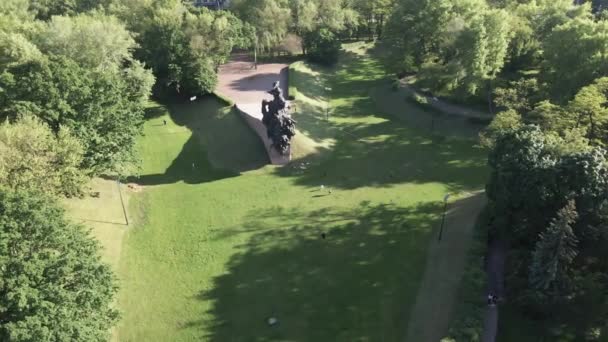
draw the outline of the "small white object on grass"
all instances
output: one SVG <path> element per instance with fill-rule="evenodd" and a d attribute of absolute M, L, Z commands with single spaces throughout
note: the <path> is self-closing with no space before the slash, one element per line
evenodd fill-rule
<path fill-rule="evenodd" d="M 320 188 L 323 189 L 325 188 L 324 185 L 321 185 Z"/>
<path fill-rule="evenodd" d="M 277 324 L 278 322 L 277 318 L 273 317 L 269 317 L 267 321 L 270 326 Z"/>
<path fill-rule="evenodd" d="M 191 102 L 196 100 L 197 98 L 197 96 L 193 96 L 189 98 L 191 99 L 190 100 Z"/>

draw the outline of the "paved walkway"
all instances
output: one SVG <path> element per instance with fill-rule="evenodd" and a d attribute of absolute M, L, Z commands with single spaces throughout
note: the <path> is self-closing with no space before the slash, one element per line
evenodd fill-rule
<path fill-rule="evenodd" d="M 451 312 L 466 265 L 468 251 L 472 240 L 472 236 L 477 218 L 486 201 L 485 194 L 480 192 L 466 198 L 460 199 L 450 204 L 445 222 L 442 240 L 438 241 L 437 236 L 433 236 L 427 257 L 427 262 L 424 275 L 420 285 L 415 304 L 411 312 L 405 342 L 437 342 L 447 334 L 451 316 Z"/>
<path fill-rule="evenodd" d="M 266 129 L 262 122 L 261 103 L 263 99 L 271 100 L 273 97 L 266 92 L 272 88 L 273 83 L 278 80 L 286 98 L 288 94 L 288 64 L 278 63 L 269 63 L 259 64 L 255 69 L 250 57 L 246 54 L 234 54 L 230 61 L 222 66 L 219 71 L 218 84 L 215 91 L 223 96 L 230 98 L 234 102 L 246 121 L 259 136 L 266 148 L 270 159 L 273 164 L 283 165 L 288 163 L 290 159 L 290 155 L 283 156 L 270 146 L 272 143 L 267 136 Z"/>
<path fill-rule="evenodd" d="M 435 97 L 425 95 L 408 84 L 408 78 L 400 79 L 401 88 L 405 91 L 406 94 L 414 94 L 426 98 L 429 106 L 445 114 L 484 120 L 490 120 L 495 116 L 488 112 L 476 110 L 465 106 L 449 103 Z"/>
<path fill-rule="evenodd" d="M 506 255 L 506 243 L 502 240 L 495 240 L 490 241 L 488 245 L 488 254 L 486 263 L 487 283 L 487 289 L 486 298 L 488 294 L 493 294 L 500 298 L 504 298 L 504 267 Z M 484 324 L 482 338 L 481 342 L 494 342 L 497 335 L 499 311 L 498 306 L 488 306 L 484 314 Z"/>

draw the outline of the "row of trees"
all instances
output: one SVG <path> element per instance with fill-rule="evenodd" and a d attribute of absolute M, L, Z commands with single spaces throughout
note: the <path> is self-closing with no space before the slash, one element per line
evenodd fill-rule
<path fill-rule="evenodd" d="M 386 24 L 382 44 L 386 52 L 385 61 L 388 68 L 399 75 L 415 74 L 418 86 L 448 97 L 486 103 L 490 112 L 498 112 L 492 122 L 481 134 L 481 143 L 490 149 L 489 160 L 491 175 L 487 190 L 492 221 L 491 234 L 508 241 L 507 296 L 529 319 L 538 320 L 538 326 L 546 328 L 546 335 L 572 336 L 576 339 L 596 340 L 608 336 L 608 194 L 608 160 L 605 148 L 608 143 L 608 14 L 603 1 L 540 0 L 399 0 Z"/>
<path fill-rule="evenodd" d="M 507 262 L 506 286 L 509 300 L 516 305 L 527 318 L 537 321 L 537 326 L 545 328 L 547 336 L 559 337 L 574 336 L 578 339 L 596 340 L 607 335 L 608 305 L 608 166 L 608 161 L 604 148 L 582 143 L 573 148 L 567 138 L 557 135 L 547 134 L 535 125 L 523 125 L 517 128 L 504 130 L 498 136 L 489 156 L 489 164 L 492 169 L 490 180 L 487 186 L 487 193 L 494 218 L 492 225 L 492 234 L 505 238 L 510 246 Z"/>
<path fill-rule="evenodd" d="M 541 0 L 446 0 L 426 1 L 398 0 L 394 11 L 387 21 L 382 42 L 388 68 L 398 74 L 415 74 L 419 86 L 445 96 L 485 102 L 497 113 L 493 121 L 481 134 L 481 141 L 489 150 L 490 179 L 486 187 L 492 219 L 491 234 L 509 242 L 506 274 L 508 299 L 529 319 L 537 320 L 537 325 L 546 329 L 545 333 L 556 338 L 568 335 L 578 339 L 596 340 L 608 336 L 608 207 L 608 161 L 605 147 L 608 142 L 608 20 L 601 1 Z"/>
<path fill-rule="evenodd" d="M 32 138 L 31 134 L 39 133 L 37 141 L 48 145 L 39 147 L 47 151 L 67 148 L 56 143 L 76 140 L 70 145 L 75 153 L 66 152 L 70 157 L 53 163 L 55 173 L 60 174 L 71 174 L 76 166 L 82 176 L 119 172 L 135 160 L 133 148 L 142 123 L 144 108 L 154 81 L 153 74 L 131 55 L 136 44 L 130 32 L 114 17 L 99 13 L 78 15 L 71 17 L 54 17 L 48 21 L 35 20 L 34 16 L 26 7 L 0 12 L 0 118 L 14 122 L 3 125 L 3 148 L 14 154 L 20 155 L 42 165 L 44 156 L 33 149 L 28 149 L 23 145 Z M 34 168 L 8 163 L 11 159 L 3 159 L 6 163 L 0 165 L 0 178 L 3 184 L 13 184 L 16 175 L 25 179 L 43 179 L 43 175 Z M 50 192 L 71 195 L 79 193 L 82 181 L 70 181 L 54 189 L 46 188 Z M 47 139 L 44 132 L 48 129 L 60 139 Z M 21 1 L 11 0 L 17 5 Z"/>
<path fill-rule="evenodd" d="M 154 81 L 153 74 L 132 56 L 137 42 L 119 19 L 101 12 L 78 13 L 92 8 L 93 1 L 41 1 L 8 0 L 0 2 L 0 136 L 0 341 L 107 341 L 110 327 L 119 319 L 113 304 L 117 283 L 109 267 L 100 261 L 98 244 L 83 227 L 68 222 L 54 195 L 76 196 L 82 194 L 88 178 L 93 175 L 119 173 L 136 159 L 133 150 L 143 119 L 143 112 Z"/>
<path fill-rule="evenodd" d="M 61 149 L 59 142 L 75 140 L 69 160 L 56 161 L 52 171 L 45 167 L 28 168 L 5 156 L 0 167 L 0 181 L 4 184 L 38 184 L 22 180 L 45 178 L 41 170 L 63 174 L 79 174 L 57 186 L 47 186 L 44 190 L 74 196 L 81 192 L 84 178 L 103 174 L 128 174 L 137 161 L 134 151 L 135 142 L 141 131 L 145 107 L 154 84 L 158 94 L 169 92 L 189 97 L 214 91 L 217 80 L 217 69 L 228 57 L 233 48 L 250 46 L 256 29 L 228 12 L 192 8 L 179 1 L 116 1 L 94 2 L 82 0 L 40 1 L 8 0 L 0 4 L 0 120 L 10 120 L 2 128 L 5 132 L 2 148 L 7 150 L 6 155 L 25 155 L 22 142 L 32 138 L 31 134 L 49 129 L 55 137 L 64 137 L 59 140 L 38 136 L 47 145 L 37 148 L 49 151 Z M 31 149 L 29 160 L 35 161 L 46 156 Z M 37 161 L 41 166 L 49 162 Z M 31 115 L 39 120 L 27 119 Z"/>
<path fill-rule="evenodd" d="M 513 88 L 512 83 L 537 82 L 533 94 L 534 100 L 546 99 L 561 103 L 568 100 L 581 88 L 608 71 L 606 30 L 608 23 L 602 13 L 594 13 L 590 3 L 579 5 L 570 0 L 504 1 L 471 0 L 459 1 L 449 0 L 427 1 L 400 0 L 393 14 L 387 23 L 385 39 L 388 52 L 387 63 L 396 73 L 417 73 L 421 86 L 443 94 L 489 100 L 490 110 L 494 104 L 492 94 Z"/>
<path fill-rule="evenodd" d="M 130 30 L 135 33 L 139 48 L 135 50 L 135 57 L 151 68 L 158 79 L 159 90 L 163 88 L 171 90 L 183 96 L 188 96 L 212 92 L 217 82 L 217 71 L 220 65 L 227 60 L 233 48 L 244 48 L 252 46 L 255 30 L 251 25 L 244 23 L 229 11 L 212 11 L 205 8 L 198 9 L 184 4 L 178 0 L 172 1 L 153 1 L 151 5 L 143 1 L 126 2 L 114 12 L 126 22 Z"/>
<path fill-rule="evenodd" d="M 255 31 L 254 44 L 261 50 L 274 50 L 280 47 L 291 34 L 297 37 L 302 52 L 310 56 L 313 61 L 329 64 L 336 61 L 340 43 L 339 38 L 367 36 L 371 38 L 382 35 L 385 20 L 393 5 L 393 0 L 242 0 L 233 0 L 230 9 L 240 18 L 254 27 Z"/>

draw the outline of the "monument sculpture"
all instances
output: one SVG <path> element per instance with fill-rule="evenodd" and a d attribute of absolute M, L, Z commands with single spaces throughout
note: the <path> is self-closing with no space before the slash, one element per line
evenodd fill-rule
<path fill-rule="evenodd" d="M 287 154 L 289 150 L 292 137 L 295 135 L 295 125 L 296 121 L 292 119 L 288 113 L 287 104 L 283 96 L 282 91 L 279 85 L 279 81 L 275 81 L 272 89 L 267 92 L 273 96 L 272 101 L 264 100 L 262 102 L 262 112 L 263 116 L 262 121 L 267 130 L 267 136 L 272 142 L 272 147 L 274 148 L 283 155 Z"/>

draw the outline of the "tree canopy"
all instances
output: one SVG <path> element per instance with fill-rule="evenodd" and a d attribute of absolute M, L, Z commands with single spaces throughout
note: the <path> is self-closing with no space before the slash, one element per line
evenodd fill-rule
<path fill-rule="evenodd" d="M 90 237 L 83 227 L 68 223 L 64 217 L 63 211 L 50 199 L 38 192 L 10 191 L 0 188 L 0 294 L 0 340 L 17 342 L 46 341 L 107 341 L 111 326 L 117 321 L 118 315 L 111 303 L 117 290 L 114 277 L 108 266 L 100 261 L 98 243 Z"/>
<path fill-rule="evenodd" d="M 80 170 L 84 152 L 81 144 L 66 127 L 61 130 L 55 135 L 48 126 L 35 117 L 31 116 L 24 116 L 12 124 L 6 122 L 0 126 L 0 184 L 15 189 L 37 189 L 52 194 L 61 194 L 70 196 L 79 195 L 86 180 L 86 176 Z"/>
<path fill-rule="evenodd" d="M 116 173 L 125 165 L 135 160 L 133 152 L 135 140 L 140 131 L 143 118 L 143 110 L 154 81 L 152 74 L 139 62 L 133 59 L 132 54 L 135 43 L 131 35 L 115 17 L 98 14 L 90 15 L 81 14 L 71 17 L 54 17 L 48 22 L 37 23 L 39 28 L 32 32 L 6 31 L 0 32 L 0 115 L 12 120 L 21 115 L 35 115 L 48 124 L 56 134 L 62 126 L 69 129 L 84 147 L 84 156 L 81 166 L 87 174 Z"/>

